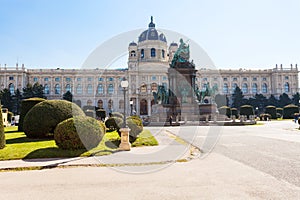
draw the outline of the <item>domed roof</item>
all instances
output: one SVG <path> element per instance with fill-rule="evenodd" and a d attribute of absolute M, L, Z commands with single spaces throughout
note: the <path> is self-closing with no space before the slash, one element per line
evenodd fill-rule
<path fill-rule="evenodd" d="M 153 22 L 153 18 L 151 15 L 151 21 L 148 26 L 149 28 L 147 30 L 143 31 L 139 37 L 138 42 L 141 42 L 147 40 L 159 40 L 165 42 L 167 42 L 166 39 L 165 35 L 163 33 L 159 33 L 155 28 L 155 24 Z"/>
<path fill-rule="evenodd" d="M 131 46 L 137 46 L 137 44 L 133 41 L 128 45 Z"/>

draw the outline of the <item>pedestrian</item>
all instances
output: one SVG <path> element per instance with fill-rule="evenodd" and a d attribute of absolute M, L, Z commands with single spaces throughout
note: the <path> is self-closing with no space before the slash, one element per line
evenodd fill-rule
<path fill-rule="evenodd" d="M 169 120 L 170 126 L 172 126 L 172 115 L 170 115 Z"/>

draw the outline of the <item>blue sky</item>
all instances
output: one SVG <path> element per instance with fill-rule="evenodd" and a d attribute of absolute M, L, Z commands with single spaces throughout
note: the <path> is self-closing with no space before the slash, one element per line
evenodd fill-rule
<path fill-rule="evenodd" d="M 152 14 L 157 28 L 167 29 L 186 35 L 202 47 L 210 57 L 218 68 L 273 68 L 276 63 L 286 65 L 300 63 L 300 0 L 292 0 L 206 0 L 165 1 L 159 0 L 144 1 L 100 0 L 0 0 L 0 64 L 14 66 L 16 62 L 20 64 L 24 63 L 28 68 L 52 68 L 59 67 L 63 68 L 80 67 L 91 52 L 104 42 L 121 33 L 141 28 L 146 29 Z M 137 40 L 138 34 L 132 40 Z"/>

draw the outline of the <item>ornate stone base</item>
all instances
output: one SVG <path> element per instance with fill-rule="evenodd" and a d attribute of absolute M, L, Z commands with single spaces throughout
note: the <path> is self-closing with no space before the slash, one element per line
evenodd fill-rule
<path fill-rule="evenodd" d="M 121 135 L 121 142 L 119 146 L 119 150 L 126 151 L 130 151 L 131 147 L 131 145 L 129 141 L 129 133 L 130 129 L 128 128 L 122 128 L 120 129 Z"/>

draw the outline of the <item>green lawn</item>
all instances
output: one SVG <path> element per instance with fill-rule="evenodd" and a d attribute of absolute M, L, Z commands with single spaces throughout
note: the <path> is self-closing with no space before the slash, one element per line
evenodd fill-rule
<path fill-rule="evenodd" d="M 6 143 L 6 147 L 0 150 L 0 160 L 5 160 L 20 159 L 27 158 L 25 159 L 38 158 L 47 158 L 70 157 L 100 155 L 107 155 L 116 152 L 120 141 L 119 135 L 115 132 L 107 132 L 100 143 L 97 147 L 89 151 L 83 150 L 65 150 L 59 149 L 56 145 L 54 140 L 44 139 L 31 139 L 27 138 L 24 132 L 18 132 L 16 127 L 6 127 L 5 130 Z M 138 139 L 132 144 L 133 147 L 140 146 L 149 146 L 158 145 L 158 142 L 156 140 L 148 130 L 144 130 L 140 135 Z"/>

